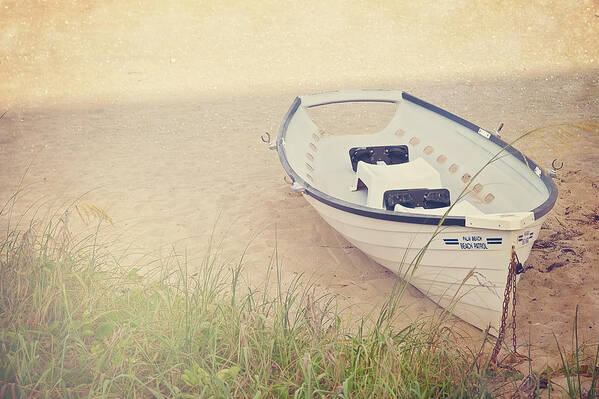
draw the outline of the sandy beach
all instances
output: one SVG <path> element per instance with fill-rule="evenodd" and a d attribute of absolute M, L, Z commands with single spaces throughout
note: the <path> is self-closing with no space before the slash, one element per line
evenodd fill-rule
<path fill-rule="evenodd" d="M 276 134 L 281 119 L 296 95 L 339 89 L 376 88 L 402 89 L 491 130 L 505 122 L 502 133 L 507 142 L 530 130 L 567 122 L 599 121 L 599 1 L 538 3 L 534 4 L 456 1 L 444 6 L 430 0 L 411 5 L 388 2 L 226 2 L 222 3 L 107 1 L 97 3 L 48 1 L 33 2 L 1 1 L 0 6 L 0 115 L 6 112 L 0 122 L 0 199 L 3 204 L 20 186 L 24 188 L 16 210 L 23 211 L 33 203 L 45 210 L 74 200 L 103 207 L 115 223 L 102 229 L 123 261 L 143 264 L 176 251 L 188 253 L 190 264 L 203 257 L 212 236 L 224 259 L 237 260 L 247 247 L 244 263 L 249 284 L 262 281 L 276 245 L 285 282 L 302 273 L 322 291 L 337 294 L 349 317 L 368 313 L 384 302 L 394 283 L 394 275 L 365 256 L 327 225 L 299 194 L 290 191 L 276 153 L 267 150 L 259 138 L 265 131 Z M 560 196 L 542 231 L 518 284 L 518 335 L 521 348 L 530 346 L 537 369 L 558 360 L 553 333 L 563 343 L 570 343 L 576 304 L 580 307 L 578 325 L 582 342 L 599 341 L 599 133 L 598 129 L 544 129 L 516 145 L 546 169 L 556 157 L 564 164 L 556 179 Z M 388 108 L 347 108 L 333 117 L 318 116 L 331 130 L 358 122 L 362 128 L 374 130 L 383 126 Z M 435 305 L 414 289 L 406 296 L 407 316 L 417 318 L 438 311 Z M 86 227 L 72 214 L 74 229 Z"/>

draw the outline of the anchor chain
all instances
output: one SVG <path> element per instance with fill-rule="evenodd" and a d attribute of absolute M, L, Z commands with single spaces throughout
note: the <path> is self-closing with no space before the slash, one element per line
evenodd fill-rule
<path fill-rule="evenodd" d="M 511 276 L 512 278 L 511 284 L 512 282 L 512 341 L 514 354 L 517 354 L 516 327 L 516 310 L 517 300 L 516 289 L 517 291 L 516 270 L 520 263 L 514 248 L 512 248 L 512 260 L 510 266 L 512 270 Z"/>
<path fill-rule="evenodd" d="M 510 302 L 510 294 L 512 297 L 512 339 L 514 360 L 524 359 L 528 359 L 526 356 L 522 355 L 517 352 L 516 328 L 516 307 L 517 303 L 516 296 L 516 277 L 518 268 L 521 267 L 514 245 L 512 246 L 511 257 L 508 271 L 507 282 L 505 289 L 504 296 L 501 323 L 498 336 L 490 360 L 490 365 L 502 367 L 497 362 L 497 357 L 499 353 L 505 337 L 505 332 Z"/>

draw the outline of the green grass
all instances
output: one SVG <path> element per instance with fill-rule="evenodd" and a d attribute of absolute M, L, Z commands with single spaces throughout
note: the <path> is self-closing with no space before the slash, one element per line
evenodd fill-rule
<path fill-rule="evenodd" d="M 70 236 L 65 217 L 52 217 L 44 224 L 33 222 L 21 229 L 11 217 L 10 206 L 4 206 L 0 220 L 3 231 L 0 243 L 0 397 L 216 397 L 282 398 L 349 397 L 487 397 L 490 390 L 482 373 L 466 350 L 460 349 L 452 330 L 431 322 L 417 322 L 397 331 L 388 320 L 397 316 L 399 305 L 386 306 L 376 322 L 355 319 L 350 325 L 343 322 L 334 295 L 317 296 L 312 286 L 300 276 L 283 287 L 276 249 L 271 264 L 265 264 L 269 275 L 261 287 L 251 287 L 241 283 L 243 256 L 237 264 L 225 264 L 209 250 L 200 264 L 190 264 L 185 255 L 174 254 L 141 273 L 139 268 L 122 266 L 98 241 L 96 233 L 79 240 Z"/>
<path fill-rule="evenodd" d="M 566 385 L 563 389 L 568 398 L 576 399 L 593 398 L 599 397 L 598 385 L 599 373 L 599 343 L 596 348 L 593 354 L 593 346 L 589 346 L 579 342 L 578 331 L 578 318 L 579 308 L 576 304 L 575 316 L 573 330 L 573 338 L 572 347 L 574 348 L 572 353 L 569 357 L 554 335 L 562 366 L 558 373 L 564 377 Z M 587 377 L 589 383 L 587 386 L 583 385 L 581 376 Z"/>
<path fill-rule="evenodd" d="M 237 263 L 225 263 L 210 248 L 201 262 L 190 263 L 185 253 L 172 255 L 145 267 L 123 266 L 97 238 L 101 223 L 111 221 L 101 209 L 93 206 L 67 206 L 67 210 L 76 210 L 83 220 L 98 222 L 93 233 L 81 239 L 71 236 L 65 212 L 42 223 L 34 219 L 23 227 L 23 219 L 14 220 L 10 200 L 0 213 L 0 397 L 78 397 L 141 398 L 151 397 L 262 398 L 486 398 L 516 387 L 516 375 L 488 371 L 484 351 L 465 347 L 462 338 L 440 318 L 421 320 L 399 330 L 393 320 L 402 316 L 401 298 L 404 286 L 399 283 L 386 304 L 372 318 L 344 321 L 333 295 L 316 295 L 314 287 L 300 276 L 283 286 L 277 250 L 265 266 L 267 277 L 259 288 L 243 283 L 243 254 Z M 564 361 L 565 374 L 569 377 L 565 393 L 570 397 L 580 397 L 579 365 Z"/>

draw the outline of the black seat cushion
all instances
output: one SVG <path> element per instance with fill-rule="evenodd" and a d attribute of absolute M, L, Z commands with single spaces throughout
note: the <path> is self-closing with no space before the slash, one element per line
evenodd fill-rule
<path fill-rule="evenodd" d="M 409 208 L 423 207 L 425 209 L 433 209 L 446 207 L 451 205 L 449 189 L 430 189 L 422 188 L 420 189 L 413 189 L 391 190 L 385 191 L 383 198 L 385 206 L 387 210 L 394 210 L 396 204 Z"/>
<path fill-rule="evenodd" d="M 407 145 L 393 145 L 391 146 L 354 147 L 350 149 L 349 154 L 354 173 L 357 169 L 357 162 L 362 161 L 371 164 L 375 164 L 380 161 L 384 162 L 388 165 L 399 164 L 409 162 L 409 153 Z"/>

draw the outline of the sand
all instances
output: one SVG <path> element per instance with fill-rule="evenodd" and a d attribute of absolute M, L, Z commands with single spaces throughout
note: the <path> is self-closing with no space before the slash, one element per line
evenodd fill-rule
<path fill-rule="evenodd" d="M 290 191 L 276 154 L 268 150 L 258 137 L 266 131 L 274 133 L 295 95 L 334 89 L 363 88 L 401 88 L 491 130 L 504 121 L 503 137 L 510 140 L 531 129 L 563 122 L 599 121 L 599 2 L 541 2 L 537 4 L 456 1 L 444 6 L 430 0 L 400 7 L 393 2 L 252 2 L 224 2 L 216 6 L 197 2 L 17 2 L 0 2 L 0 114 L 7 111 L 0 123 L 0 201 L 4 202 L 20 185 L 26 187 L 16 208 L 21 211 L 34 201 L 45 210 L 73 200 L 103 207 L 115 223 L 102 230 L 124 262 L 143 265 L 173 252 L 187 253 L 191 266 L 204 256 L 212 236 L 224 259 L 237 260 L 247 247 L 244 266 L 251 285 L 262 281 L 276 245 L 282 264 L 282 279 L 287 282 L 301 273 L 321 290 L 338 295 L 348 317 L 365 314 L 383 304 L 393 285 L 395 277 L 344 240 L 322 220 L 301 196 Z M 542 231 L 518 285 L 518 338 L 525 353 L 530 345 L 537 369 L 558 362 L 553 334 L 569 348 L 576 304 L 580 306 L 579 328 L 582 341 L 595 343 L 599 338 L 599 196 L 599 132 L 545 130 L 517 145 L 545 168 L 557 157 L 565 164 L 558 174 L 559 198 Z M 388 116 L 388 109 L 340 108 L 335 116 L 315 116 L 331 130 L 357 120 L 362 128 L 373 130 Z M 417 290 L 408 291 L 406 318 L 419 318 L 439 310 Z M 72 214 L 72 226 L 86 227 Z"/>

